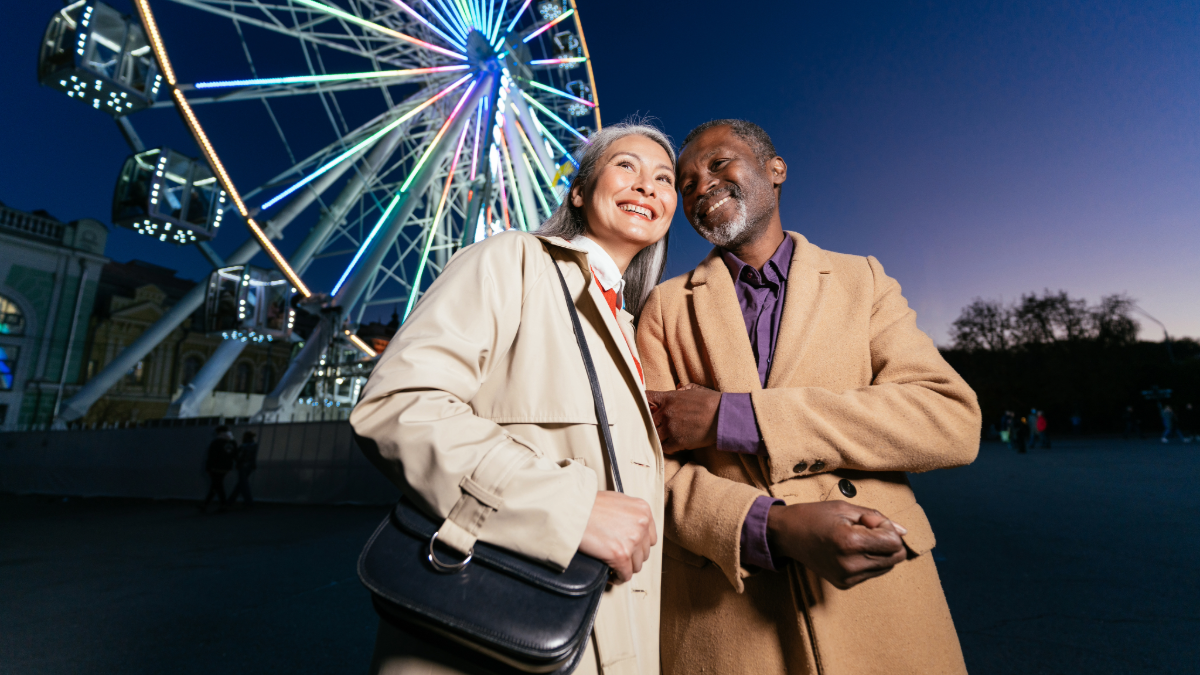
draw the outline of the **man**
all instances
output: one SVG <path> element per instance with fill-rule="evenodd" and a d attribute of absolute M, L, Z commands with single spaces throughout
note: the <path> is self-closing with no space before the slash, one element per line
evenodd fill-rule
<path fill-rule="evenodd" d="M 206 513 L 209 505 L 215 496 L 220 499 L 218 512 L 224 512 L 227 507 L 227 496 L 225 491 L 224 482 L 226 475 L 233 466 L 234 455 L 237 447 L 227 426 L 222 425 L 215 428 L 215 435 L 208 448 L 206 459 L 206 469 L 210 479 L 210 487 L 205 499 L 199 509 L 202 513 Z"/>
<path fill-rule="evenodd" d="M 823 251 L 798 234 L 783 232 L 778 200 L 788 169 L 763 129 L 741 120 L 719 120 L 698 127 L 686 138 L 677 169 L 684 213 L 698 232 L 717 247 L 694 271 L 661 284 L 650 296 L 640 318 L 638 341 L 649 391 L 657 425 L 668 460 L 663 586 L 662 642 L 664 673 L 808 673 L 830 675 L 965 673 L 960 647 L 931 556 L 934 534 L 903 473 L 968 464 L 977 454 L 982 417 L 974 394 L 918 328 L 896 281 L 886 276 L 877 260 Z"/>

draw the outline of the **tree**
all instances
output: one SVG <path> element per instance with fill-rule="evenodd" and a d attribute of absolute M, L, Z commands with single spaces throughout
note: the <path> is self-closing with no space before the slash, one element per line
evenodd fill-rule
<path fill-rule="evenodd" d="M 1136 301 L 1123 294 L 1113 294 L 1101 298 L 1100 303 L 1089 311 L 1092 334 L 1102 343 L 1113 345 L 1126 345 L 1135 343 L 1141 326 L 1132 317 Z"/>
<path fill-rule="evenodd" d="M 960 317 L 953 322 L 951 332 L 955 348 L 971 351 L 982 349 L 994 351 L 1004 351 L 1010 347 L 1012 327 L 1011 310 L 997 301 L 991 301 L 975 298 L 971 304 L 964 308 Z"/>
<path fill-rule="evenodd" d="M 1051 292 L 1047 290 L 1041 295 L 1033 293 L 1023 295 L 1017 304 L 1006 306 L 1000 302 L 975 298 L 952 324 L 951 333 L 954 349 L 969 351 L 986 350 L 996 352 L 1035 345 L 1069 343 L 1090 340 L 1112 345 L 1123 345 L 1135 342 L 1140 326 L 1132 317 L 1136 301 L 1123 294 L 1104 295 L 1098 305 L 1089 307 L 1085 299 L 1071 298 L 1065 291 Z"/>

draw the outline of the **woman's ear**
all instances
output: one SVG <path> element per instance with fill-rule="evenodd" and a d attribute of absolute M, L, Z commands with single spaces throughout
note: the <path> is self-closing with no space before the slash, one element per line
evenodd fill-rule
<path fill-rule="evenodd" d="M 576 186 L 571 188 L 571 204 L 576 208 L 582 208 L 584 202 L 582 194 L 582 191 L 579 186 Z"/>

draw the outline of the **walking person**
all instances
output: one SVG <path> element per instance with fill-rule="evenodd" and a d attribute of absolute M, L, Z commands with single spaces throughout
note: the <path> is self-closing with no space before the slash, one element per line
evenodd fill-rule
<path fill-rule="evenodd" d="M 644 386 L 633 323 L 662 272 L 667 247 L 665 238 L 676 206 L 673 148 L 662 133 L 649 125 L 617 124 L 591 135 L 565 201 L 537 233 L 511 231 L 476 242 L 457 253 L 434 281 L 381 356 L 350 419 L 363 453 L 415 504 L 441 525 L 437 539 L 447 557 L 463 560 L 478 540 L 561 572 L 579 551 L 607 563 L 615 576 L 603 594 L 577 674 L 657 675 L 659 671 L 659 619 L 662 572 L 663 460 Z M 511 672 L 464 658 L 471 650 L 418 636 L 406 627 L 380 619 L 371 671 L 390 675 Z M 598 376 L 624 491 L 610 484 L 594 399 L 561 284 L 566 283 Z"/>
<path fill-rule="evenodd" d="M 218 426 L 215 430 L 213 439 L 209 445 L 206 458 L 206 470 L 209 476 L 210 484 L 209 490 L 203 503 L 199 508 L 202 513 L 206 513 L 209 505 L 215 497 L 220 499 L 218 512 L 224 512 L 227 508 L 228 502 L 224 484 L 226 475 L 233 467 L 233 461 L 236 450 L 236 445 L 229 429 L 225 426 Z"/>
<path fill-rule="evenodd" d="M 1011 450 L 1014 446 L 1014 440 L 1012 436 L 1012 428 L 1015 415 L 1011 410 L 1006 410 L 1001 418 L 1000 427 L 1000 431 L 1001 441 L 1008 445 Z"/>
<path fill-rule="evenodd" d="M 1170 405 L 1164 405 L 1161 410 L 1161 416 L 1164 428 L 1163 434 L 1160 440 L 1163 443 L 1168 443 L 1172 437 L 1177 437 L 1182 443 L 1189 443 L 1193 439 L 1184 436 L 1179 426 L 1176 414 Z"/>
<path fill-rule="evenodd" d="M 249 482 L 250 476 L 257 467 L 258 444 L 255 439 L 255 432 L 247 431 L 243 434 L 242 443 L 236 450 L 235 465 L 237 472 L 237 480 L 229 502 L 235 505 L 240 495 L 244 500 L 244 507 L 248 509 L 253 503 L 253 498 L 250 489 Z"/>
<path fill-rule="evenodd" d="M 1042 438 L 1038 428 L 1038 421 L 1039 411 L 1035 408 L 1033 408 L 1027 418 L 1024 419 L 1027 428 L 1028 436 L 1028 445 L 1029 449 L 1035 448 L 1038 442 Z"/>
<path fill-rule="evenodd" d="M 1047 435 L 1048 423 L 1044 410 L 1038 410 L 1034 426 L 1043 448 L 1048 449 L 1050 448 L 1050 442 Z"/>

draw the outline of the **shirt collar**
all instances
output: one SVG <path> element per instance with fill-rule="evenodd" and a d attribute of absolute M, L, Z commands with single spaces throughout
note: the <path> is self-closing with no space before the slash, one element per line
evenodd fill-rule
<path fill-rule="evenodd" d="M 569 242 L 585 250 L 588 255 L 589 264 L 602 289 L 606 291 L 615 289 L 619 299 L 622 295 L 625 283 L 618 267 L 609 254 L 598 244 L 584 235 L 579 235 Z"/>
<path fill-rule="evenodd" d="M 785 233 L 784 241 L 777 247 L 775 252 L 764 267 L 763 276 L 769 278 L 773 276 L 778 279 L 786 281 L 790 268 L 791 261 L 794 250 L 794 241 Z M 721 249 L 721 255 L 735 283 L 743 281 L 742 274 L 748 265 L 731 252 Z"/>

